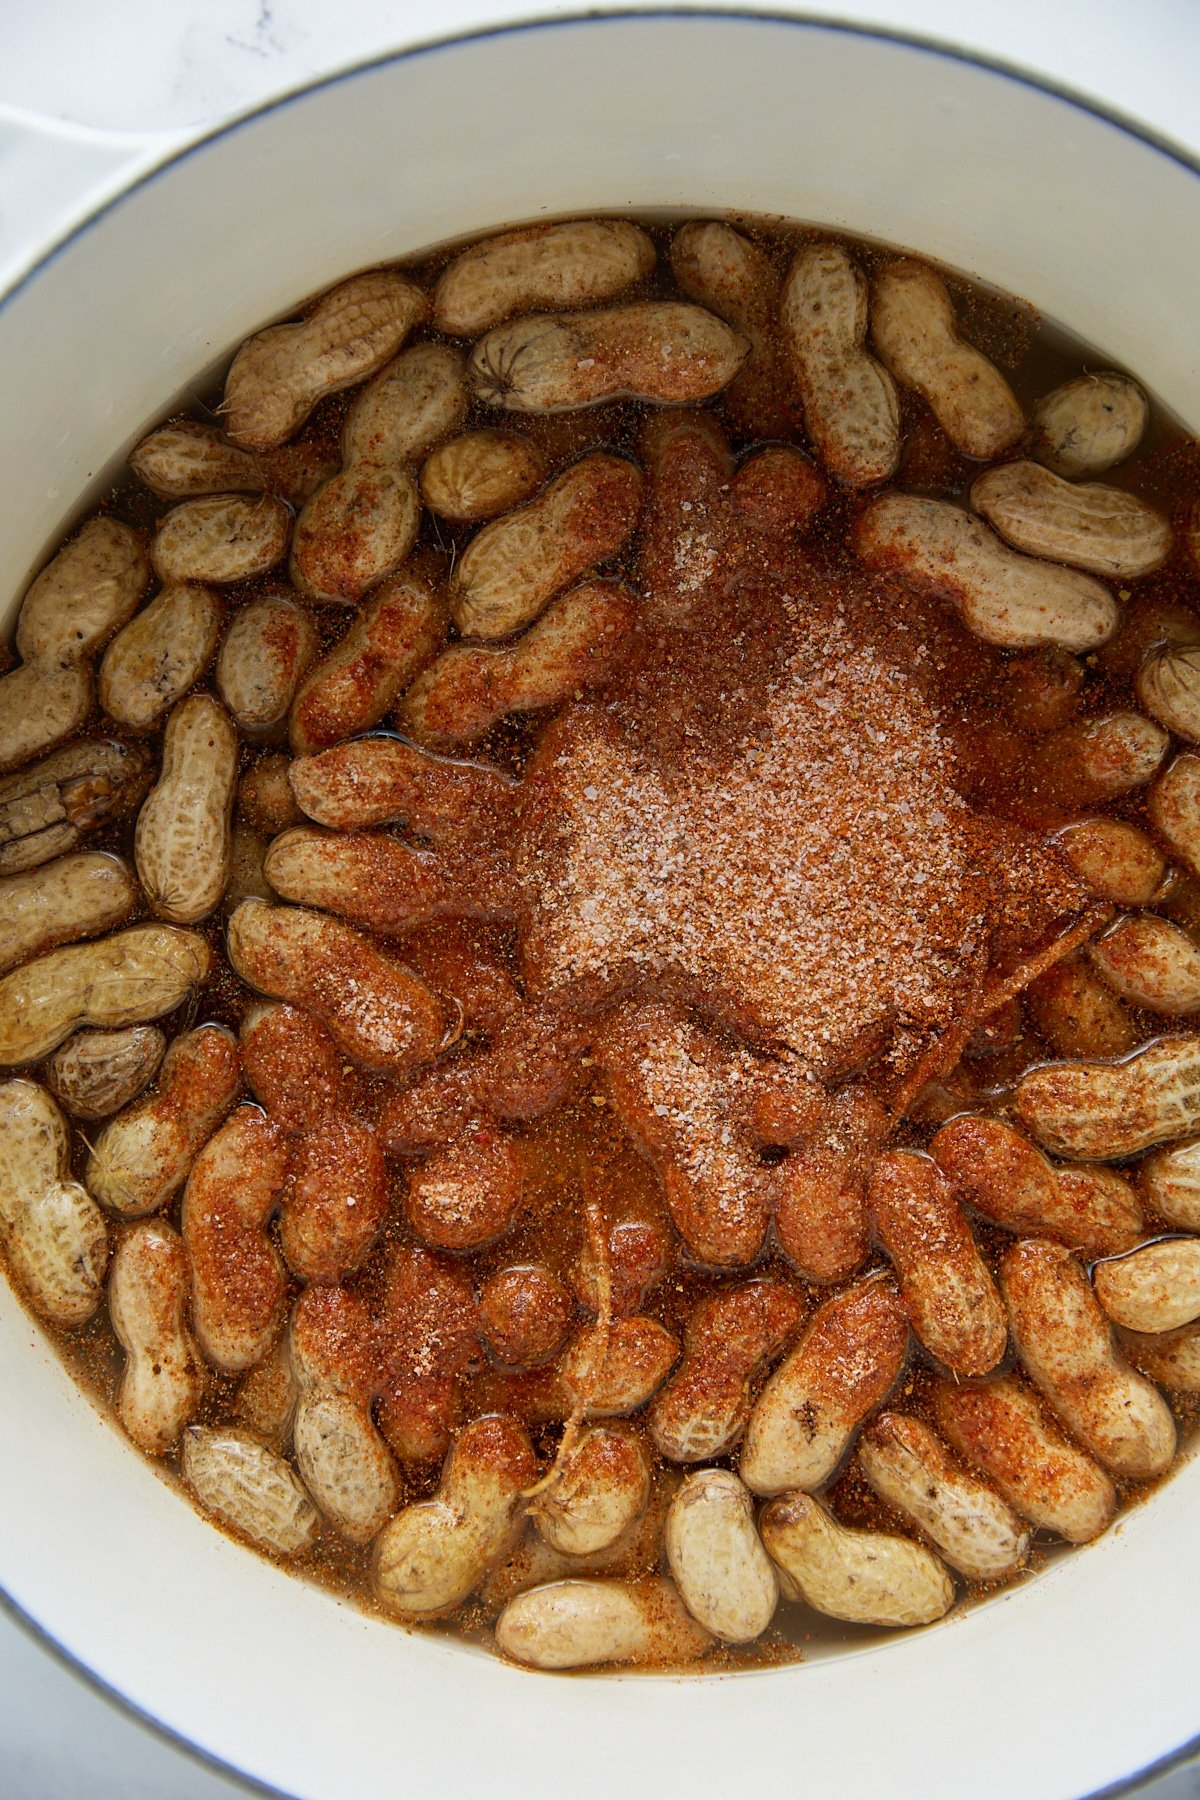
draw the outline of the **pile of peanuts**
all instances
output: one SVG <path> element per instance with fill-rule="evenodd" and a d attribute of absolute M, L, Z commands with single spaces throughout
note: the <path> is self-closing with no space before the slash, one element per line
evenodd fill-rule
<path fill-rule="evenodd" d="M 1146 396 L 1124 373 L 1075 375 L 1025 411 L 999 367 L 965 336 L 951 284 L 925 263 L 817 237 L 690 221 L 671 234 L 664 282 L 654 234 L 627 220 L 592 220 L 512 231 L 436 259 L 432 274 L 381 268 L 353 276 L 237 350 L 214 419 L 162 424 L 132 452 L 136 503 L 88 517 L 27 590 L 0 696 L 0 1243 L 13 1285 L 68 1346 L 107 1314 L 122 1356 L 114 1410 L 134 1445 L 171 1466 L 202 1511 L 257 1549 L 313 1570 L 331 1541 L 362 1557 L 377 1607 L 402 1622 L 484 1622 L 502 1654 L 530 1667 L 678 1666 L 763 1639 L 783 1602 L 856 1625 L 919 1626 L 1028 1567 L 1041 1538 L 1085 1544 L 1177 1456 L 1176 1403 L 1200 1392 L 1200 1035 L 1200 728 L 1199 527 L 1186 499 L 1168 509 L 1099 478 L 1134 458 L 1150 419 Z M 604 1097 L 565 1088 L 555 1060 L 589 1058 L 523 1002 L 505 958 L 454 914 L 502 919 L 503 821 L 517 785 L 500 752 L 605 682 L 624 654 L 643 600 L 623 560 L 642 519 L 644 471 L 579 426 L 593 408 L 714 409 L 749 453 L 732 479 L 747 516 L 773 511 L 796 538 L 833 518 L 848 565 L 935 599 L 993 654 L 972 780 L 1007 767 L 1016 800 L 1106 909 L 1099 929 L 1009 993 L 900 1116 L 859 1128 L 852 1106 L 759 1138 L 802 1160 L 828 1217 L 865 1207 L 869 1254 L 833 1279 L 771 1240 L 740 1267 L 696 1271 L 664 1218 L 614 1220 L 576 1184 L 571 1267 L 492 1256 L 527 1204 L 530 1122 Z M 538 1102 L 480 1101 L 451 1140 L 406 1141 L 380 1124 L 389 1094 L 480 1033 Z M 650 1151 L 645 1180 L 672 1195 L 672 1155 Z M 686 1318 L 657 1300 L 694 1279 Z"/>

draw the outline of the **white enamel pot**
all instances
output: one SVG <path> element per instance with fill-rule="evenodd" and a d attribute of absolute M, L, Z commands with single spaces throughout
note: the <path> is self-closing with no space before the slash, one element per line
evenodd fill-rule
<path fill-rule="evenodd" d="M 234 125 L 141 179 L 67 237 L 0 304 L 5 403 L 0 416 L 0 590 L 15 602 L 31 569 L 123 452 L 252 329 L 341 274 L 494 224 L 594 209 L 739 209 L 792 216 L 910 246 L 1025 297 L 1140 376 L 1200 428 L 1195 312 L 1200 286 L 1200 174 L 1182 159 L 1062 95 L 929 47 L 789 19 L 683 15 L 622 16 L 513 29 L 398 56 L 300 94 Z M 982 1607 L 876 1647 L 740 1678 L 546 1678 L 523 1673 L 440 1637 L 406 1634 L 278 1571 L 206 1526 L 72 1385 L 36 1327 L 0 1284 L 0 1587 L 51 1640 L 137 1709 L 233 1768 L 305 1800 L 350 1800 L 412 1790 L 495 1796 L 725 1793 L 1065 1800 L 1125 1779 L 1172 1753 L 1200 1729 L 1200 1464 L 1192 1463 L 1099 1543 Z"/>

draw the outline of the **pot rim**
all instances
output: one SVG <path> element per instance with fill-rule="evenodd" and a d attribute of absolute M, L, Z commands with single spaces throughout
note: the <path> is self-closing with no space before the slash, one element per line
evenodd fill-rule
<path fill-rule="evenodd" d="M 117 189 L 88 207 L 0 292 L 0 312 L 99 223 L 153 183 L 218 142 L 313 95 L 377 71 L 470 44 L 571 28 L 670 22 L 781 26 L 892 45 L 1004 78 L 1109 125 L 1192 174 L 1200 177 L 1200 155 L 1137 117 L 1054 78 L 1007 59 L 915 31 L 833 17 L 816 12 L 777 11 L 769 7 L 625 6 L 539 17 L 535 14 L 428 38 L 363 59 L 291 87 L 269 99 L 240 110 L 119 180 Z M 288 1791 L 244 1772 L 136 1703 L 68 1648 L 13 1598 L 0 1580 L 0 1610 L 63 1667 L 125 1715 L 177 1751 L 252 1794 L 295 1800 Z M 1200 1751 L 1200 1731 L 1183 1744 L 1131 1774 L 1082 1796 L 1080 1800 L 1118 1800 L 1184 1763 Z"/>

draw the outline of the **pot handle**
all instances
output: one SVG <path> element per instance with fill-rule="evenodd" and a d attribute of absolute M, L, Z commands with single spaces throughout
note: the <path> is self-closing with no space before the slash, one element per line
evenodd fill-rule
<path fill-rule="evenodd" d="M 177 133 L 126 134 L 99 130 L 0 104 L 0 295 L 14 284 L 87 215 L 138 174 L 170 152 L 180 140 Z"/>

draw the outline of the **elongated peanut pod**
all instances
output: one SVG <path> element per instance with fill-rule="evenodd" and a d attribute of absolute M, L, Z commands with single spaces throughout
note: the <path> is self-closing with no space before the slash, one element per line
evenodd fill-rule
<path fill-rule="evenodd" d="M 24 597 L 17 620 L 15 647 L 23 662 L 52 665 L 76 663 L 95 654 L 133 614 L 149 582 L 150 569 L 140 536 L 131 526 L 104 516 L 89 520 L 41 572 Z"/>
<path fill-rule="evenodd" d="M 82 728 L 93 705 L 94 683 L 89 666 L 80 662 L 64 665 L 30 661 L 0 677 L 0 772 L 15 769 L 58 745 Z"/>
<path fill-rule="evenodd" d="M 435 1617 L 452 1609 L 475 1591 L 491 1564 L 500 1558 L 519 1532 L 522 1491 L 536 1480 L 536 1463 L 527 1432 L 511 1418 L 494 1416 L 477 1419 L 463 1429 L 454 1443 L 435 1498 L 404 1508 L 378 1536 L 373 1554 L 373 1573 L 376 1595 L 388 1610 L 406 1617 Z"/>
<path fill-rule="evenodd" d="M 630 590 L 615 582 L 589 582 L 559 597 L 511 647 L 494 649 L 458 644 L 446 650 L 412 685 L 397 708 L 397 724 L 419 742 L 443 746 L 474 741 L 506 714 L 534 712 L 560 704 L 603 682 L 619 663 L 636 619 L 636 603 Z"/>
<path fill-rule="evenodd" d="M 118 1245 L 109 1278 L 108 1295 L 110 1319 L 127 1359 L 117 1395 L 117 1414 L 134 1443 L 151 1455 L 163 1455 L 173 1448 L 184 1426 L 195 1416 L 208 1381 L 203 1363 L 184 1318 L 192 1279 L 186 1249 L 177 1232 L 163 1221 L 150 1221 L 133 1227 Z"/>
<path fill-rule="evenodd" d="M 51 861 L 29 872 L 0 879 L 0 972 L 58 945 L 96 936 L 124 922 L 137 905 L 137 885 L 130 868 L 117 856 L 102 852 L 85 852 Z"/>
<path fill-rule="evenodd" d="M 941 1381 L 935 1386 L 934 1407 L 938 1424 L 954 1448 L 993 1482 L 1010 1505 L 1031 1523 L 1077 1544 L 1089 1541 L 1105 1529 L 1115 1512 L 1116 1497 L 1111 1480 L 1095 1461 L 1064 1435 L 1032 1390 L 1012 1376 L 975 1385 Z"/>
<path fill-rule="evenodd" d="M 228 954 L 237 973 L 258 991 L 313 1011 L 327 1026 L 347 1054 L 369 1068 L 404 1074 L 435 1056 L 445 1037 L 446 1020 L 442 1007 L 430 990 L 411 972 L 381 955 L 368 941 L 342 922 L 305 909 L 245 900 L 231 916 L 227 933 Z"/>
<path fill-rule="evenodd" d="M 220 696 L 238 725 L 251 734 L 268 733 L 286 717 L 297 687 L 317 649 L 317 634 L 311 615 L 286 595 L 276 594 L 258 598 L 239 610 L 223 637 L 214 674 Z"/>
<path fill-rule="evenodd" d="M 457 521 L 484 521 L 507 512 L 531 499 L 546 477 L 546 459 L 538 447 L 512 432 L 486 429 L 464 433 L 437 447 L 420 470 L 420 492 L 425 505 L 438 515 Z"/>
<path fill-rule="evenodd" d="M 290 783 L 301 810 L 316 822 L 344 832 L 400 820 L 435 844 L 482 837 L 487 819 L 510 818 L 518 790 L 514 779 L 493 767 L 438 756 L 395 738 L 380 736 L 338 746 L 315 757 L 297 758 L 289 770 Z"/>
<path fill-rule="evenodd" d="M 446 607 L 429 574 L 415 566 L 391 579 L 366 601 L 337 645 L 308 672 L 295 697 L 288 722 L 292 750 L 309 755 L 367 730 L 379 722 L 398 695 L 442 646 L 447 628 Z"/>
<path fill-rule="evenodd" d="M 1168 864 L 1160 849 L 1144 831 L 1122 820 L 1100 817 L 1078 820 L 1063 827 L 1055 836 L 1077 873 L 1101 896 L 1125 906 L 1147 906 L 1160 896 L 1168 875 Z"/>
<path fill-rule="evenodd" d="M 898 1295 L 888 1283 L 874 1279 L 834 1295 L 818 1309 L 799 1344 L 771 1378 L 753 1410 L 738 1462 L 741 1478 L 754 1493 L 766 1495 L 821 1486 L 839 1465 L 859 1424 L 889 1393 L 902 1371 L 908 1348 L 908 1318 Z"/>
<path fill-rule="evenodd" d="M 108 1208 L 126 1218 L 139 1217 L 161 1209 L 182 1186 L 200 1149 L 233 1105 L 239 1085 L 239 1062 L 236 1044 L 226 1028 L 208 1025 L 177 1037 L 168 1049 L 155 1091 L 109 1120 L 93 1144 L 85 1175 L 91 1189 Z"/>
<path fill-rule="evenodd" d="M 1175 1331 L 1146 1333 L 1123 1330 L 1118 1333 L 1122 1350 L 1137 1370 L 1160 1387 L 1183 1394 L 1200 1394 L 1200 1324 L 1191 1324 Z"/>
<path fill-rule="evenodd" d="M 898 400 L 892 378 L 865 349 L 868 297 L 866 278 L 841 245 L 817 244 L 798 251 L 784 284 L 781 306 L 781 327 L 803 402 L 807 432 L 823 464 L 837 480 L 859 487 L 889 478 L 898 466 L 901 444 Z"/>
<path fill-rule="evenodd" d="M 115 721 L 137 732 L 147 732 L 202 677 L 216 646 L 220 617 L 216 596 L 208 588 L 195 584 L 165 586 L 115 637 L 107 648 L 99 669 L 99 696 L 102 707 Z"/>
<path fill-rule="evenodd" d="M 1002 1304 L 950 1184 L 932 1158 L 909 1151 L 887 1152 L 874 1164 L 868 1198 L 880 1239 L 897 1269 L 904 1301 L 918 1336 L 935 1357 L 960 1375 L 983 1375 L 1001 1360 L 1007 1346 L 1007 1325 Z"/>
<path fill-rule="evenodd" d="M 341 1535 L 354 1544 L 371 1542 L 395 1510 L 399 1492 L 395 1466 L 363 1403 L 348 1395 L 318 1390 L 301 1396 L 294 1418 L 293 1435 L 297 1465 L 308 1492 Z"/>
<path fill-rule="evenodd" d="M 1093 1288 L 1107 1316 L 1120 1326 L 1138 1332 L 1168 1332 L 1200 1318 L 1200 1239 L 1175 1238 L 1152 1243 L 1125 1255 L 1101 1262 L 1093 1272 Z"/>
<path fill-rule="evenodd" d="M 84 738 L 0 780 L 0 874 L 9 875 L 29 870 L 76 848 L 88 832 L 129 812 L 140 800 L 151 780 L 151 761 L 141 746 Z"/>
<path fill-rule="evenodd" d="M 1112 1471 L 1128 1478 L 1143 1478 L 1163 1472 L 1175 1457 L 1176 1435 L 1172 1416 L 1157 1391 L 1117 1356 L 1109 1326 L 1077 1261 L 1064 1247 L 1028 1239 L 1007 1250 L 1001 1264 L 1001 1281 L 1018 1353 L 1031 1379 L 1072 1433 Z"/>
<path fill-rule="evenodd" d="M 1150 1209 L 1173 1225 L 1188 1231 L 1200 1231 L 1200 1138 L 1152 1153 L 1141 1164 L 1138 1171 L 1139 1185 Z"/>
<path fill-rule="evenodd" d="M 1031 1535 L 1000 1495 L 961 1466 L 925 1421 L 899 1413 L 882 1414 L 864 1430 L 858 1446 L 858 1461 L 870 1486 L 890 1506 L 907 1517 L 931 1539 L 950 1566 L 974 1582 L 1007 1579 L 1026 1563 Z"/>
<path fill-rule="evenodd" d="M 682 1599 L 693 1617 L 717 1638 L 730 1643 L 749 1642 L 763 1634 L 772 1620 L 779 1597 L 778 1577 L 756 1531 L 751 1495 L 730 1471 L 704 1468 L 686 1476 L 668 1511 L 665 1539 L 668 1562 Z"/>
<path fill-rule="evenodd" d="M 987 642 L 1009 649 L 1053 645 L 1075 651 L 1092 650 L 1112 636 L 1120 618 L 1114 599 L 1092 576 L 1015 552 L 976 517 L 949 502 L 893 492 L 882 495 L 859 518 L 852 537 L 855 553 L 868 567 L 894 575 L 919 591 L 952 603 L 969 630 Z"/>
<path fill-rule="evenodd" d="M 1132 1052 L 1143 1039 L 1133 1016 L 1083 956 L 1063 958 L 1026 989 L 1025 1004 L 1033 1024 L 1057 1055 L 1068 1058 L 1118 1058 Z"/>
<path fill-rule="evenodd" d="M 874 346 L 888 370 L 898 381 L 920 392 L 949 438 L 964 455 L 989 461 L 1011 447 L 1025 430 L 1025 417 L 1008 383 L 990 361 L 959 334 L 954 307 L 944 280 L 930 267 L 908 258 L 884 264 L 873 281 L 871 295 L 871 333 Z"/>
<path fill-rule="evenodd" d="M 1099 484 L 1071 484 L 1035 462 L 1019 461 L 1001 465 L 978 478 L 970 491 L 971 504 L 1016 549 L 1114 579 L 1135 579 L 1162 565 L 1171 551 L 1171 525 L 1161 513 L 1126 491 Z"/>
<path fill-rule="evenodd" d="M 799 410 L 789 395 L 783 345 L 779 330 L 781 280 L 765 251 L 723 221 L 691 221 L 675 231 L 670 252 L 672 268 L 682 293 L 726 321 L 751 342 L 751 354 L 725 394 L 725 405 L 742 429 L 758 440 L 790 436 Z"/>
<path fill-rule="evenodd" d="M 774 1500 L 763 1512 L 759 1526 L 767 1551 L 807 1604 L 830 1616 L 854 1622 L 899 1627 L 927 1624 L 945 1615 L 954 1602 L 954 1585 L 943 1563 L 929 1551 L 907 1539 L 878 1532 L 853 1530 L 839 1524 L 825 1508 L 806 1493 L 793 1493 Z"/>
<path fill-rule="evenodd" d="M 380 1426 L 391 1447 L 403 1461 L 428 1462 L 444 1457 L 458 1416 L 461 1375 L 477 1359 L 479 1322 L 471 1289 L 456 1265 L 419 1247 L 410 1245 L 390 1256 L 378 1338 L 389 1350 L 381 1376 Z"/>
<path fill-rule="evenodd" d="M 1136 1197 L 1126 1183 L 1112 1189 L 1087 1183 L 1077 1187 L 1062 1180 L 1067 1171 L 1056 1170 L 1040 1151 L 1006 1121 L 963 1115 L 942 1126 L 931 1142 L 931 1153 L 965 1202 L 1008 1231 L 1048 1236 L 1068 1246 L 1099 1254 L 1127 1247 L 1140 1235 L 1142 1220 Z"/>
<path fill-rule="evenodd" d="M 1177 925 L 1154 914 L 1144 912 L 1126 916 L 1088 946 L 1087 955 L 1100 974 L 1122 998 L 1148 1010 L 1171 1016 L 1185 1016 L 1200 1009 L 1200 946 Z"/>
<path fill-rule="evenodd" d="M 1146 396 L 1130 377 L 1109 370 L 1078 376 L 1044 396 L 1033 410 L 1033 455 L 1059 475 L 1071 478 L 1102 473 L 1133 453 L 1141 439 L 1150 414 Z"/>
<path fill-rule="evenodd" d="M 1200 645 L 1167 643 L 1153 648 L 1139 670 L 1135 680 L 1135 690 L 1141 703 L 1162 725 L 1189 743 L 1200 742 Z"/>
<path fill-rule="evenodd" d="M 181 1218 L 182 1230 L 192 1263 L 192 1306 L 194 1329 L 205 1356 L 217 1368 L 235 1372 L 247 1369 L 264 1356 L 279 1333 L 285 1304 L 286 1282 L 282 1263 L 265 1230 L 279 1204 L 287 1165 L 287 1145 L 280 1130 L 255 1106 L 241 1106 L 201 1151 L 188 1177 Z"/>
<path fill-rule="evenodd" d="M 608 1547 L 630 1529 L 646 1507 L 650 1490 L 650 1470 L 639 1441 L 626 1430 L 606 1425 L 587 1427 L 563 1462 L 554 1485 L 537 1499 L 533 1512 L 542 1535 L 551 1546 L 567 1555 L 590 1555 Z"/>
<path fill-rule="evenodd" d="M 1200 755 L 1185 752 L 1172 761 L 1151 788 L 1146 802 L 1151 821 L 1156 829 L 1193 874 L 1200 874 Z"/>
<path fill-rule="evenodd" d="M 302 321 L 270 327 L 249 339 L 237 353 L 227 375 L 222 409 L 226 433 L 236 445 L 253 450 L 271 449 L 281 444 L 298 430 L 319 399 L 369 377 L 394 354 L 408 333 L 427 313 L 427 300 L 416 285 L 390 270 L 374 270 L 351 278 L 322 297 Z"/>
<path fill-rule="evenodd" d="M 238 745 L 236 729 L 221 704 L 206 694 L 183 699 L 171 713 L 164 736 L 161 775 L 140 811 L 135 836 L 135 858 L 143 887 L 154 910 L 175 923 L 192 923 L 208 915 L 219 904 L 228 877 L 231 849 L 230 831 L 237 773 Z"/>
<path fill-rule="evenodd" d="M 213 952 L 198 935 L 166 925 L 133 926 L 106 939 L 49 952 L 0 978 L 0 1067 L 39 1061 L 82 1025 L 115 1027 L 152 1020 L 166 1014 L 199 989 L 211 969 Z"/>
<path fill-rule="evenodd" d="M 107 1231 L 100 1210 L 83 1185 L 68 1179 L 70 1143 L 66 1122 L 51 1096 L 34 1081 L 12 1080 L 0 1084 L 0 1236 L 13 1278 L 39 1316 L 66 1327 L 84 1324 L 95 1312 L 100 1301 L 108 1255 Z"/>
<path fill-rule="evenodd" d="M 263 866 L 266 881 L 280 898 L 327 911 L 383 934 L 400 934 L 444 914 L 460 911 L 463 892 L 433 853 L 381 834 L 329 832 L 307 826 L 282 832 L 268 847 Z"/>
<path fill-rule="evenodd" d="M 292 529 L 291 509 L 272 496 L 211 495 L 190 499 L 173 508 L 162 521 L 151 546 L 151 558 L 156 575 L 164 584 L 196 582 L 223 585 L 254 579 L 275 566 L 286 553 Z"/>
<path fill-rule="evenodd" d="M 525 227 L 485 240 L 458 255 L 441 274 L 432 297 L 436 328 L 454 335 L 473 336 L 515 314 L 539 308 L 581 308 L 612 299 L 654 270 L 655 252 L 651 239 L 640 228 L 625 220 L 579 220 L 560 224 Z"/>
<path fill-rule="evenodd" d="M 1154 1146 L 1190 1136 L 1200 1129 L 1200 1040 L 1170 1035 L 1149 1044 L 1119 1063 L 1047 1063 L 1027 1073 L 1018 1084 L 1014 1096 L 1017 1115 L 1035 1137 L 1049 1149 L 1072 1159 L 1112 1161 Z"/>
<path fill-rule="evenodd" d="M 101 1119 L 111 1116 L 137 1096 L 156 1074 L 166 1049 L 165 1035 L 155 1026 L 132 1026 L 119 1031 L 81 1031 L 61 1045 L 45 1065 L 45 1081 L 61 1104 L 76 1118 Z"/>
<path fill-rule="evenodd" d="M 251 1543 L 278 1556 L 293 1557 L 309 1547 L 318 1533 L 318 1514 L 289 1465 L 248 1430 L 240 1427 L 204 1427 L 191 1425 L 184 1434 L 182 1459 L 184 1478 L 203 1508 Z"/>
<path fill-rule="evenodd" d="M 740 1439 L 750 1416 L 751 1379 L 782 1350 L 799 1326 L 804 1308 L 799 1293 L 777 1281 L 753 1281 L 714 1295 L 697 1307 L 688 1324 L 683 1358 L 669 1384 L 654 1398 L 649 1417 L 651 1435 L 659 1452 L 677 1462 L 703 1462 L 727 1454 Z"/>
<path fill-rule="evenodd" d="M 669 1668 L 693 1661 L 712 1647 L 713 1639 L 686 1611 L 673 1584 L 658 1576 L 630 1582 L 613 1579 L 558 1581 L 528 1590 L 509 1601 L 496 1624 L 496 1646 L 515 1662 L 539 1669 L 556 1670 L 613 1664 Z"/>
<path fill-rule="evenodd" d="M 294 1149 L 278 1240 L 292 1273 L 308 1281 L 332 1281 L 346 1275 L 361 1266 L 388 1214 L 388 1181 L 382 1153 L 373 1128 L 339 1109 L 317 1115 Z"/>
<path fill-rule="evenodd" d="M 1147 784 L 1157 772 L 1169 748 L 1169 739 L 1162 727 L 1136 711 L 1116 711 L 1096 718 L 1080 721 L 1042 737 L 1029 760 L 1025 771 L 1034 791 L 1049 805 L 1063 812 L 1087 808 L 1117 798 Z"/>

